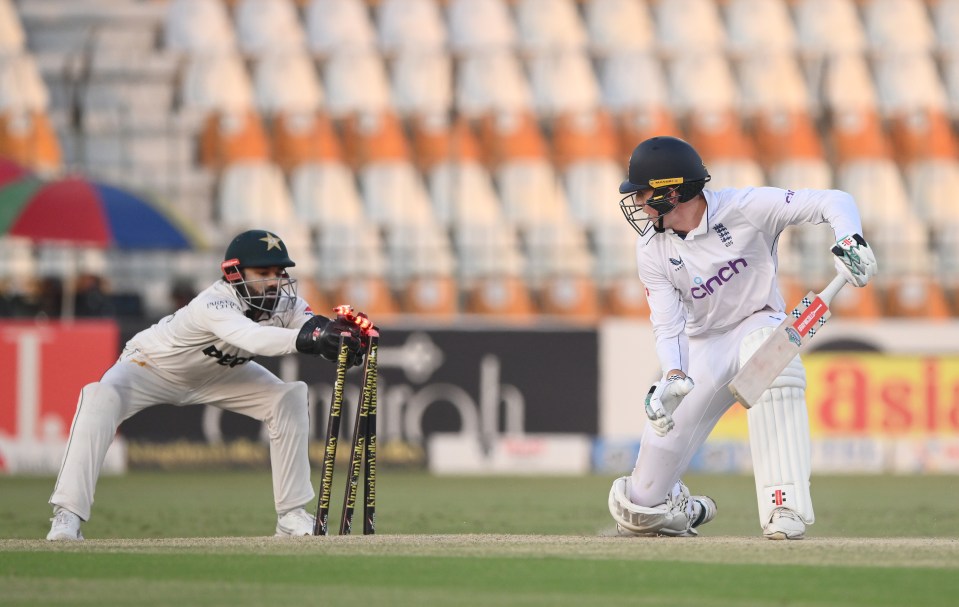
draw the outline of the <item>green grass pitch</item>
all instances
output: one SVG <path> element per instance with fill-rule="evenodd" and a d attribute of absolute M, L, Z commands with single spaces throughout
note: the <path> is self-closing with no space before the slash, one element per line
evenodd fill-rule
<path fill-rule="evenodd" d="M 955 605 L 959 591 L 959 485 L 957 477 L 813 477 L 817 522 L 802 542 L 771 542 L 760 538 L 752 478 L 745 476 L 690 476 L 685 479 L 694 492 L 713 496 L 720 512 L 699 538 L 625 538 L 615 536 L 605 503 L 612 476 L 504 478 L 452 478 L 382 469 L 378 484 L 378 535 L 275 539 L 269 471 L 141 472 L 100 479 L 93 519 L 83 526 L 88 541 L 70 545 L 43 541 L 50 515 L 47 503 L 53 478 L 0 477 L 0 605 L 278 605 L 293 604 L 405 606 L 488 605 L 570 606 L 595 605 L 793 606 L 832 605 Z M 339 527 L 339 504 L 334 501 L 330 527 Z M 338 476 L 333 496 L 342 497 L 344 480 Z"/>

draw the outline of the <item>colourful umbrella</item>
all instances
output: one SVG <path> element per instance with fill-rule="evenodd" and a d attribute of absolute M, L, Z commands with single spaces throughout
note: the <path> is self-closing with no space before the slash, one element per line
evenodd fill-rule
<path fill-rule="evenodd" d="M 202 240 L 196 237 L 186 224 L 149 200 L 116 187 L 73 176 L 54 181 L 45 181 L 31 174 L 17 174 L 15 167 L 5 171 L 5 165 L 0 165 L 0 175 L 14 175 L 13 179 L 4 183 L 0 180 L 0 235 L 21 236 L 40 244 L 62 244 L 103 248 L 114 247 L 130 250 L 179 250 L 205 248 Z M 72 319 L 76 267 L 69 267 L 63 294 L 63 318 Z"/>
<path fill-rule="evenodd" d="M 23 166 L 7 158 L 0 157 L 0 187 L 11 181 L 17 180 L 30 174 L 30 170 Z"/>
<path fill-rule="evenodd" d="M 160 249 L 177 250 L 202 248 L 201 240 L 195 236 L 185 224 L 151 201 L 119 188 L 74 176 L 48 182 L 29 175 L 0 186 L 0 234 L 26 237 L 38 243 L 62 243 L 103 248 L 116 247 L 123 249 Z"/>

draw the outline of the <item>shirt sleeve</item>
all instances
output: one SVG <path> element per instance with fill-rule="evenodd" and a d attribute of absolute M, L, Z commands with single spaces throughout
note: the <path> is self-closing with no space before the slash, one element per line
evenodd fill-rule
<path fill-rule="evenodd" d="M 862 226 L 860 214 L 853 198 L 850 194 L 839 190 L 827 190 L 807 189 L 789 190 L 770 187 L 750 188 L 748 192 L 742 199 L 743 215 L 758 229 L 775 234 L 781 232 L 786 226 L 807 223 L 820 224 L 825 222 L 831 226 L 837 239 L 856 233 L 862 234 Z"/>
<path fill-rule="evenodd" d="M 673 369 L 681 369 L 685 374 L 688 370 L 689 352 L 688 337 L 684 331 L 686 322 L 685 307 L 677 290 L 663 273 L 648 256 L 643 255 L 643 239 L 639 238 L 637 246 L 637 264 L 640 278 L 646 289 L 647 297 L 651 312 L 650 316 L 655 337 L 657 354 L 664 374 Z"/>
<path fill-rule="evenodd" d="M 259 325 L 246 317 L 234 301 L 225 306 L 223 300 L 212 300 L 200 303 L 204 306 L 201 312 L 207 329 L 223 341 L 255 355 L 266 356 L 279 356 L 295 351 L 295 341 L 299 329 Z"/>

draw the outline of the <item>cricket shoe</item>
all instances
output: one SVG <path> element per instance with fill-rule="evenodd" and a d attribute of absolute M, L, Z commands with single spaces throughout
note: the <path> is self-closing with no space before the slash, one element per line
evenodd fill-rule
<path fill-rule="evenodd" d="M 313 535 L 315 518 L 307 512 L 304 508 L 297 508 L 278 517 L 275 536 L 279 537 L 286 536 L 309 536 Z"/>
<path fill-rule="evenodd" d="M 805 528 L 805 524 L 796 512 L 784 507 L 780 507 L 773 510 L 770 521 L 765 526 L 763 530 L 763 534 L 767 539 L 776 540 L 796 540 L 804 538 Z"/>
<path fill-rule="evenodd" d="M 54 518 L 49 519 L 52 523 L 51 528 L 46 537 L 47 540 L 54 541 L 79 541 L 84 539 L 80 530 L 81 520 L 79 516 L 68 510 L 61 508 L 56 511 Z"/>
<path fill-rule="evenodd" d="M 696 528 L 713 520 L 718 513 L 718 509 L 715 501 L 711 498 L 707 496 L 689 496 L 694 505 L 694 519 L 690 526 L 691 529 Z"/>

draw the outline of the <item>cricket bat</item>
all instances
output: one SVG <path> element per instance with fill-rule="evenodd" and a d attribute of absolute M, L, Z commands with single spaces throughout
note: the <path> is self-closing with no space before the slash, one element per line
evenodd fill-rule
<path fill-rule="evenodd" d="M 751 408 L 759 399 L 763 393 L 782 372 L 793 358 L 799 353 L 802 346 L 810 340 L 832 315 L 828 305 L 847 281 L 838 274 L 821 293 L 808 292 L 787 318 L 766 339 L 758 349 L 745 363 L 730 383 L 728 388 L 745 408 Z"/>

